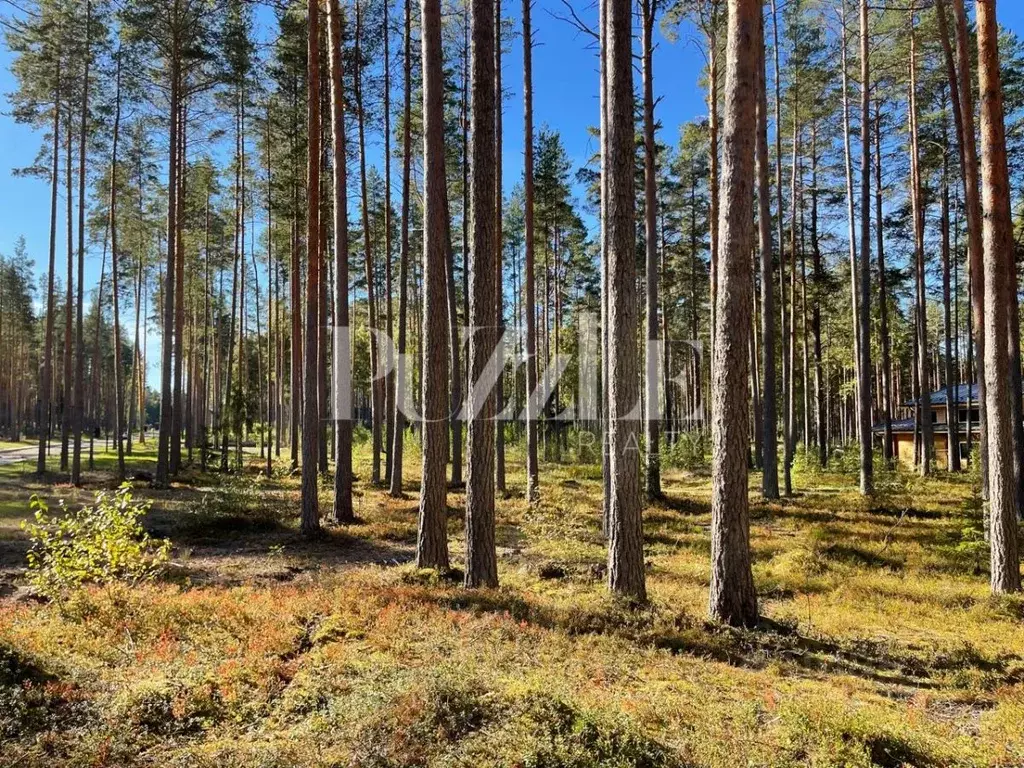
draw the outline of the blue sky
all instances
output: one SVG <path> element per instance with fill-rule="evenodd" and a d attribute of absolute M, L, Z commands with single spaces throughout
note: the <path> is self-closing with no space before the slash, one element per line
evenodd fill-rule
<path fill-rule="evenodd" d="M 535 126 L 546 125 L 559 132 L 576 168 L 581 165 L 597 148 L 585 129 L 597 123 L 597 64 L 590 39 L 551 14 L 563 12 L 560 0 L 539 0 L 534 11 L 535 43 L 534 62 Z M 0 43 L 0 253 L 10 253 L 18 236 L 25 236 L 30 256 L 42 264 L 47 252 L 49 191 L 46 183 L 36 179 L 13 177 L 12 170 L 31 161 L 38 149 L 42 135 L 12 121 L 7 95 L 16 86 L 9 70 L 12 55 Z M 671 44 L 658 33 L 658 45 L 655 56 L 656 97 L 660 98 L 656 114 L 663 127 L 659 140 L 675 144 L 680 124 L 706 113 L 704 95 L 698 84 L 704 61 L 693 29 L 683 29 L 677 41 Z M 516 37 L 504 59 L 504 87 L 508 94 L 504 108 L 504 181 L 507 191 L 522 177 L 521 41 Z M 1001 0 L 998 10 L 1000 23 L 1024 35 L 1024 4 L 1018 0 Z M 519 25 L 519 3 L 506 2 L 506 13 Z M 99 254 L 90 254 L 87 268 L 94 276 L 99 268 Z M 584 0 L 574 0 L 584 19 L 593 20 L 594 10 L 581 7 Z M 379 142 L 379 136 L 368 136 L 370 143 Z M 401 87 L 396 76 L 395 87 Z"/>
<path fill-rule="evenodd" d="M 533 15 L 535 42 L 534 62 L 535 126 L 545 125 L 559 132 L 576 169 L 597 149 L 586 129 L 598 122 L 597 63 L 590 38 L 553 15 L 564 11 L 560 0 L 538 0 Z M 42 266 L 47 255 L 49 200 L 48 184 L 36 179 L 13 177 L 12 170 L 33 160 L 43 136 L 13 121 L 6 95 L 16 86 L 9 72 L 11 53 L 0 43 L 0 253 L 10 254 L 18 237 L 25 236 L 30 257 Z M 680 124 L 706 114 L 705 96 L 698 83 L 704 63 L 694 28 L 684 28 L 673 44 L 657 33 L 658 43 L 655 55 L 655 77 L 658 119 L 663 127 L 659 140 L 675 144 Z M 503 177 L 507 192 L 522 176 L 522 41 L 516 36 L 504 60 L 503 77 L 507 97 L 504 108 L 504 140 Z M 1000 0 L 998 11 L 1000 23 L 1024 36 L 1024 3 L 1019 0 Z M 100 255 L 98 251 L 87 254 L 86 283 L 91 290 L 98 278 Z M 573 0 L 582 18 L 595 22 L 595 9 L 582 6 L 586 0 Z M 520 4 L 506 1 L 505 15 L 513 17 L 518 30 Z M 265 10 L 257 18 L 264 27 L 269 15 Z M 371 156 L 380 156 L 379 146 L 371 148 Z M 369 143 L 380 142 L 379 136 L 368 136 Z M 400 74 L 396 74 L 394 85 L 400 88 Z M 58 253 L 62 253 L 63 243 L 58 241 Z"/>
<path fill-rule="evenodd" d="M 582 165 L 597 148 L 585 130 L 598 122 L 596 59 L 588 38 L 550 14 L 562 10 L 559 0 L 541 0 L 534 9 L 535 44 L 534 60 L 535 126 L 546 125 L 560 132 L 575 167 Z M 18 236 L 25 236 L 30 256 L 41 265 L 46 258 L 48 242 L 49 184 L 35 179 L 13 177 L 12 170 L 29 163 L 34 158 L 43 135 L 13 121 L 7 96 L 16 85 L 9 71 L 11 53 L 0 44 L 0 244 L 0 253 L 10 253 Z M 656 54 L 656 79 L 658 95 L 663 97 L 657 114 L 667 129 L 661 140 L 675 142 L 680 124 L 705 113 L 704 97 L 697 85 L 704 62 L 698 46 L 683 37 L 675 45 L 661 38 Z M 504 117 L 504 179 L 507 191 L 522 177 L 522 42 L 516 37 L 504 59 L 503 74 L 506 97 Z M 87 255 L 87 286 L 95 282 L 99 268 L 99 251 Z M 519 28 L 519 3 L 508 3 L 507 17 L 513 15 Z M 394 81 L 396 99 L 401 85 L 399 72 Z M 380 143 L 380 136 L 367 136 L 370 144 Z M 372 147 L 370 155 L 380 157 L 380 147 Z M 263 22 L 268 15 L 260 13 L 259 22 Z"/>

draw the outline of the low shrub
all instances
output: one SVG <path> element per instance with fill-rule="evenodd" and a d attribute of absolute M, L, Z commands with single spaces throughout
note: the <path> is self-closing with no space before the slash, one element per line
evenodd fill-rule
<path fill-rule="evenodd" d="M 118 581 L 134 584 L 151 579 L 158 575 L 169 560 L 171 545 L 169 541 L 151 538 L 139 522 L 149 509 L 149 503 L 134 501 L 130 485 L 124 484 L 112 494 L 102 491 L 97 494 L 94 503 L 71 512 L 62 498 L 59 502 L 61 513 L 52 517 L 46 502 L 35 494 L 30 502 L 34 515 L 34 523 L 25 522 L 22 526 L 32 542 L 28 553 L 29 581 L 41 595 L 58 601 L 69 592 L 87 583 L 102 584 Z"/>
<path fill-rule="evenodd" d="M 701 432 L 681 432 L 676 435 L 674 441 L 663 448 L 661 453 L 663 465 L 668 468 L 675 468 L 690 471 L 696 471 L 709 468 L 710 464 L 706 436 Z"/>

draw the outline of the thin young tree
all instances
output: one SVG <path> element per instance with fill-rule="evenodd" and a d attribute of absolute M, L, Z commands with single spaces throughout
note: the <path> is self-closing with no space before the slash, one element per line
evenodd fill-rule
<path fill-rule="evenodd" d="M 40 476 L 46 473 L 46 456 L 52 423 L 51 394 L 53 387 L 53 354 L 55 303 L 55 270 L 58 194 L 59 148 L 62 83 L 61 72 L 62 54 L 58 44 L 45 47 L 51 51 L 54 69 L 54 93 L 52 109 L 52 136 L 50 182 L 51 186 L 46 315 L 43 360 L 39 392 L 39 439 L 36 471 Z"/>
<path fill-rule="evenodd" d="M 391 75 L 390 42 L 391 31 L 389 17 L 390 0 L 385 0 L 383 8 L 382 28 L 383 44 L 383 103 L 384 173 L 384 260 L 385 283 L 384 287 L 387 337 L 386 348 L 386 377 L 383 383 L 385 390 L 383 404 L 385 469 L 383 483 L 390 484 L 393 456 L 395 385 L 394 356 L 393 257 L 392 228 L 391 147 Z"/>
<path fill-rule="evenodd" d="M 532 0 L 522 0 L 524 134 L 524 260 L 525 280 L 526 354 L 527 379 L 526 388 L 526 499 L 532 503 L 539 501 L 538 427 L 537 419 L 539 415 L 533 402 L 533 394 L 538 381 L 537 358 L 534 224 L 533 107 L 532 47 L 533 43 L 531 17 Z"/>
<path fill-rule="evenodd" d="M 72 105 L 69 98 L 65 144 L 65 179 L 66 259 L 66 279 L 64 309 L 64 325 L 62 359 L 62 375 L 60 405 L 61 413 L 61 440 L 60 469 L 63 473 L 70 468 L 70 457 L 72 397 L 74 310 L 74 289 L 75 279 L 74 266 L 73 211 L 73 174 L 72 151 L 73 144 L 72 121 Z"/>
<path fill-rule="evenodd" d="M 712 619 L 737 626 L 753 626 L 758 620 L 757 600 L 752 577 L 749 539 L 748 478 L 747 458 L 749 443 L 748 404 L 749 399 L 747 337 L 751 330 L 750 259 L 753 248 L 753 191 L 756 135 L 748 130 L 757 120 L 760 50 L 763 46 L 760 2 L 756 0 L 729 0 L 721 188 L 721 198 L 731 201 L 720 213 L 719 240 L 719 267 L 718 316 L 731 319 L 719 325 L 712 382 L 712 564 L 709 609 Z"/>
<path fill-rule="evenodd" d="M 956 49 L 956 76 L 959 98 L 955 104 L 960 117 L 958 127 L 965 209 L 967 216 L 971 310 L 970 317 L 974 333 L 973 342 L 979 410 L 979 452 L 983 499 L 988 497 L 988 425 L 985 363 L 987 358 L 985 333 L 986 297 L 983 275 L 984 271 L 984 257 L 982 207 L 980 192 L 980 177 L 970 59 L 970 40 L 963 0 L 952 0 Z"/>
<path fill-rule="evenodd" d="M 873 493 L 873 460 L 871 418 L 871 396 L 870 322 L 871 316 L 870 293 L 871 214 L 870 207 L 871 153 L 870 122 L 870 40 L 868 22 L 868 0 L 861 0 L 860 7 L 861 108 L 861 169 L 860 296 L 858 311 L 859 336 L 862 341 L 858 350 L 859 358 L 858 413 L 860 448 L 860 491 L 863 496 Z"/>
<path fill-rule="evenodd" d="M 343 83 L 344 77 L 343 40 L 341 12 L 338 0 L 327 0 L 331 93 L 331 127 L 333 154 L 333 232 L 335 295 L 335 333 L 341 336 L 334 339 L 334 371 L 335 403 L 339 410 L 334 414 L 335 461 L 333 517 L 337 523 L 351 523 L 354 519 L 352 496 L 352 426 L 349 396 L 351 392 L 349 318 L 347 187 L 345 120 Z"/>
<path fill-rule="evenodd" d="M 946 411 L 947 415 L 947 469 L 951 472 L 959 472 L 961 468 L 957 402 L 954 392 L 956 387 L 954 369 L 955 362 L 953 352 L 953 322 L 951 304 L 951 268 L 949 158 L 950 150 L 947 126 L 948 112 L 943 113 L 943 133 L 941 210 L 940 221 L 942 286 L 943 302 L 944 375 Z"/>
<path fill-rule="evenodd" d="M 631 13 L 631 0 L 607 0 L 603 22 L 606 39 L 607 133 L 602 144 L 607 194 L 606 214 L 608 261 L 608 334 L 610 349 L 608 391 L 608 435 L 610 455 L 611 494 L 608 525 L 608 585 L 613 593 L 636 600 L 646 600 L 640 496 L 640 471 L 637 449 L 639 433 L 638 424 L 631 414 L 638 400 L 637 305 L 635 236 L 634 133 Z"/>
<path fill-rule="evenodd" d="M 1016 290 L 1016 281 L 1010 281 L 1014 251 L 1002 81 L 999 57 L 999 33 L 995 0 L 976 0 L 980 111 L 981 165 L 982 178 L 985 308 L 985 365 L 989 450 L 988 463 L 991 530 L 991 587 L 994 594 L 1016 592 L 1021 590 L 1013 449 L 1013 426 L 1010 416 L 1007 329 L 1011 290 Z"/>
<path fill-rule="evenodd" d="M 783 157 L 782 148 L 782 72 L 780 64 L 780 50 L 777 0 L 772 0 L 771 5 L 774 61 L 774 89 L 775 93 L 774 108 L 776 162 L 775 167 L 777 245 L 779 252 L 779 304 L 781 340 L 781 397 L 784 405 L 789 402 L 792 384 L 791 357 L 789 346 L 791 338 L 787 311 L 785 269 L 784 236 Z M 790 420 L 784 416 L 782 420 L 783 424 L 783 494 L 788 497 L 792 495 L 792 477 Z M 713 313 L 717 316 L 716 294 L 712 293 Z M 712 349 L 712 366 L 714 363 L 714 349 Z M 713 253 L 711 258 L 718 259 L 717 254 Z M 720 250 L 713 244 L 713 250 Z"/>
<path fill-rule="evenodd" d="M 861 330 L 859 307 L 860 302 L 859 275 L 857 255 L 858 246 L 851 124 L 850 115 L 850 81 L 848 61 L 848 26 L 847 22 L 848 0 L 841 0 L 840 9 L 840 37 L 842 82 L 841 91 L 842 95 L 841 104 L 842 117 L 847 226 L 851 297 L 851 311 L 853 327 L 855 383 L 859 389 L 862 379 L 860 346 L 862 342 L 860 334 Z M 859 416 L 860 398 L 858 389 L 854 403 L 857 416 L 854 420 L 856 435 L 860 438 L 860 420 Z"/>
<path fill-rule="evenodd" d="M 89 106 L 90 68 L 92 56 L 91 38 L 92 24 L 92 0 L 86 0 L 83 73 L 79 130 L 78 243 L 77 252 L 77 299 L 75 305 L 75 355 L 74 376 L 71 395 L 72 413 L 73 449 L 71 469 L 71 483 L 76 486 L 81 484 L 82 431 L 84 426 L 85 396 L 85 355 L 83 311 L 84 301 L 84 276 L 86 216 L 86 166 L 89 131 Z"/>
<path fill-rule="evenodd" d="M 109 226 L 112 263 L 113 337 L 114 353 L 114 417 L 113 421 L 117 460 L 116 480 L 122 480 L 125 474 L 124 444 L 122 438 L 123 400 L 123 375 L 121 341 L 119 291 L 119 268 L 117 204 L 117 180 L 118 146 L 121 118 L 121 102 L 122 60 L 121 49 L 115 54 L 115 106 L 112 126 L 111 163 L 109 201 Z M 97 325 L 99 325 L 99 313 L 101 308 L 97 305 Z"/>
<path fill-rule="evenodd" d="M 874 168 L 875 180 L 876 249 L 878 269 L 879 315 L 879 337 L 881 352 L 881 375 L 883 431 L 883 458 L 886 469 L 892 469 L 893 458 L 892 404 L 891 339 L 889 329 L 889 299 L 888 295 L 883 224 L 883 208 L 882 145 L 881 133 L 882 111 L 880 103 L 877 103 L 874 123 L 875 139 Z"/>
<path fill-rule="evenodd" d="M 419 568 L 449 569 L 446 523 L 447 509 L 446 462 L 448 450 L 448 393 L 449 369 L 447 356 L 440 352 L 448 345 L 447 288 L 447 197 L 445 168 L 442 48 L 440 0 L 421 0 L 421 47 L 423 78 L 424 183 L 423 291 L 422 374 L 423 439 L 421 489 L 419 510 L 416 563 Z"/>
<path fill-rule="evenodd" d="M 363 74 L 364 64 L 360 54 L 363 28 L 363 7 L 358 1 L 355 6 L 355 51 L 356 71 L 354 75 L 354 88 L 357 116 L 359 152 L 361 204 L 364 247 L 364 264 L 367 295 L 367 310 L 369 335 L 372 455 L 371 472 L 371 481 L 375 486 L 381 483 L 381 454 L 383 446 L 383 412 L 385 405 L 385 389 L 383 380 L 378 375 L 379 356 L 377 335 L 378 319 L 375 279 L 376 271 L 372 242 L 366 164 L 365 124 L 366 120 L 363 93 Z"/>
<path fill-rule="evenodd" d="M 402 188 L 400 244 L 399 293 L 397 355 L 395 383 L 393 442 L 389 449 L 392 455 L 391 463 L 390 494 L 397 498 L 402 497 L 405 417 L 403 396 L 406 391 L 406 372 L 405 357 L 407 338 L 408 286 L 411 174 L 412 151 L 411 142 L 412 47 L 412 0 L 405 0 L 404 55 L 403 113 L 402 132 Z"/>
<path fill-rule="evenodd" d="M 766 58 L 763 44 L 758 46 L 757 119 L 756 156 L 758 215 L 758 244 L 760 260 L 760 272 L 763 378 L 762 413 L 758 415 L 762 421 L 762 495 L 767 499 L 778 499 L 779 493 L 777 456 L 778 444 L 775 350 L 775 296 L 774 292 L 772 226 L 770 200 Z M 764 19 L 762 11 L 758 24 L 760 38 L 764 40 Z"/>
<path fill-rule="evenodd" d="M 925 274 L 925 215 L 920 163 L 917 96 L 916 32 L 914 15 L 911 11 L 909 22 L 910 29 L 909 94 L 908 98 L 910 141 L 911 204 L 913 221 L 916 295 L 915 313 L 918 377 L 920 384 L 920 399 L 917 406 L 921 444 L 919 472 L 923 477 L 930 474 L 934 447 L 929 393 L 930 385 L 927 322 L 927 308 Z"/>
<path fill-rule="evenodd" d="M 494 86 L 496 103 L 495 108 L 495 193 L 494 199 L 496 258 L 495 269 L 498 291 L 496 306 L 496 324 L 499 342 L 504 338 L 505 328 L 504 314 L 503 263 L 503 228 L 502 123 L 503 99 L 502 76 L 502 31 L 501 0 L 494 0 Z M 506 472 L 504 423 L 499 419 L 495 429 L 495 475 L 496 493 L 506 494 Z M 501 371 L 495 389 L 495 409 L 497 414 L 501 414 L 505 406 L 504 379 L 504 348 L 500 350 Z"/>
<path fill-rule="evenodd" d="M 646 496 L 650 502 L 662 496 L 659 449 L 659 378 L 655 373 L 657 366 L 656 344 L 659 330 L 658 313 L 659 292 L 658 279 L 657 222 L 657 180 L 655 130 L 655 105 L 653 81 L 654 25 L 658 7 L 657 0 L 641 0 L 642 32 L 643 128 L 644 156 L 644 222 L 646 269 L 646 333 L 645 400 L 647 411 L 645 420 Z"/>

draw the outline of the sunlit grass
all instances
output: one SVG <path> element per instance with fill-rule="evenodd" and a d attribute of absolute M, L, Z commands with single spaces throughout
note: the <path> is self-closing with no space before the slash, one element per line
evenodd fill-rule
<path fill-rule="evenodd" d="M 406 448 L 404 500 L 370 486 L 369 444 L 360 442 L 355 457 L 357 523 L 310 544 L 297 535 L 298 483 L 284 452 L 271 477 L 258 481 L 255 455 L 243 479 L 222 485 L 220 475 L 189 470 L 172 491 L 137 490 L 155 501 L 150 527 L 178 543 L 170 581 L 137 588 L 92 588 L 65 606 L 0 602 L 0 695 L 18 698 L 7 720 L 0 714 L 3 759 L 17 765 L 418 766 L 684 766 L 1014 765 L 1024 761 L 1024 602 L 988 596 L 986 565 L 963 546 L 964 529 L 972 524 L 968 477 L 880 477 L 878 497 L 863 501 L 852 475 L 799 470 L 795 498 L 769 503 L 758 500 L 759 477 L 751 476 L 753 566 L 766 626 L 755 632 L 736 632 L 706 623 L 710 519 L 708 479 L 703 472 L 664 471 L 665 500 L 644 512 L 650 607 L 634 609 L 610 599 L 604 585 L 600 471 L 586 465 L 543 465 L 541 504 L 527 506 L 519 447 L 509 448 L 509 497 L 498 502 L 499 590 L 472 592 L 412 568 L 420 455 L 411 439 Z M 0 546 L 33 491 L 76 497 L 106 483 L 113 455 L 103 454 L 84 491 L 49 486 L 15 468 L 0 468 Z M 463 492 L 451 491 L 449 530 L 454 563 L 461 563 Z M 149 472 L 152 453 L 128 461 Z M 329 482 L 320 496 L 324 512 L 332 500 Z"/>

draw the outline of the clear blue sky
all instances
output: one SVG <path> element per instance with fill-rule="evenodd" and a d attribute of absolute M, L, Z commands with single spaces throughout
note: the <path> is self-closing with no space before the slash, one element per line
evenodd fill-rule
<path fill-rule="evenodd" d="M 578 33 L 565 22 L 552 17 L 548 11 L 561 12 L 561 4 L 556 0 L 541 0 L 534 9 L 535 45 L 534 59 L 535 126 L 547 125 L 560 132 L 576 169 L 597 149 L 586 132 L 588 126 L 596 125 L 598 116 L 596 57 L 587 37 Z M 25 236 L 30 256 L 43 268 L 48 246 L 49 187 L 43 180 L 13 177 L 12 170 L 30 163 L 37 153 L 43 135 L 13 121 L 7 96 L 16 85 L 9 71 L 11 53 L 0 44 L 0 244 L 0 253 L 10 254 L 18 237 Z M 661 39 L 656 54 L 656 79 L 658 95 L 663 97 L 657 115 L 666 127 L 662 140 L 675 143 L 680 123 L 706 113 L 703 96 L 697 84 L 704 63 L 699 48 L 683 36 L 675 45 Z M 504 58 L 503 75 L 507 96 L 504 115 L 504 179 L 507 191 L 522 177 L 521 39 L 517 38 L 507 43 L 511 48 Z M 87 287 L 95 282 L 99 268 L 99 250 L 87 256 Z M 519 4 L 509 2 L 506 16 L 514 13 L 517 27 L 519 23 Z M 370 143 L 380 142 L 379 136 L 368 136 Z M 594 13 L 579 11 L 588 20 Z M 263 22 L 268 14 L 260 13 L 258 21 Z M 399 89 L 400 73 L 393 83 Z M 62 253 L 63 243 L 58 242 L 58 253 Z"/>
<path fill-rule="evenodd" d="M 560 0 L 540 0 L 534 9 L 535 47 L 534 59 L 535 125 L 547 125 L 560 133 L 576 169 L 597 149 L 585 129 L 596 124 L 598 115 L 596 59 L 591 39 L 551 14 L 564 12 Z M 42 268 L 47 255 L 49 199 L 48 185 L 40 180 L 14 177 L 11 170 L 30 163 L 37 152 L 42 135 L 12 121 L 7 95 L 16 85 L 9 71 L 11 56 L 4 46 L 0 47 L 0 253 L 10 254 L 18 237 L 25 236 L 30 257 Z M 658 36 L 655 64 L 656 97 L 660 99 L 656 114 L 663 127 L 659 140 L 675 144 L 680 124 L 707 113 L 703 93 L 698 84 L 704 61 L 693 29 L 686 28 L 674 44 Z M 511 48 L 504 60 L 504 85 L 508 94 L 504 109 L 504 180 L 507 192 L 522 176 L 521 40 L 517 37 L 509 43 Z M 1019 0 L 999 0 L 999 22 L 1024 35 L 1024 4 Z M 87 255 L 87 287 L 96 284 L 100 257 L 98 252 Z M 590 23 L 596 22 L 594 8 L 582 5 L 587 0 L 573 0 L 581 16 Z M 519 3 L 507 2 L 505 13 L 519 25 Z M 261 27 L 267 21 L 268 13 L 259 13 Z M 4 13 L 12 9 L 3 3 L 0 8 Z"/>

